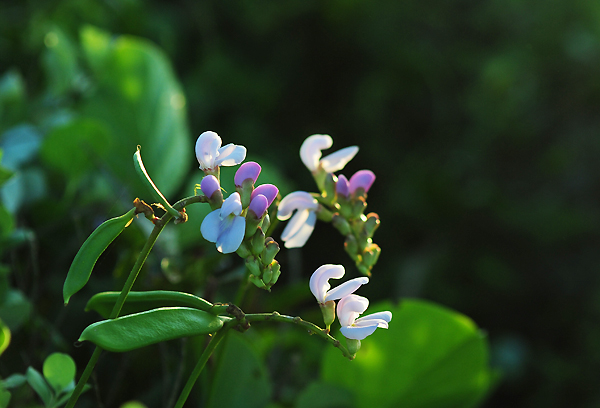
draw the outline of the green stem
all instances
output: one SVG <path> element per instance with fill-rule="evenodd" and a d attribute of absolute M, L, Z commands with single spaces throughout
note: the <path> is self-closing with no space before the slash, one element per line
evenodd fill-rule
<path fill-rule="evenodd" d="M 201 373 L 207 362 L 219 343 L 225 336 L 231 326 L 230 325 L 226 325 L 214 335 L 200 357 L 181 393 L 174 407 L 175 408 L 182 408 L 186 401 L 197 379 Z M 233 323 L 237 323 L 235 320 Z"/>
<path fill-rule="evenodd" d="M 173 218 L 172 214 L 167 212 L 156 222 L 154 227 L 135 263 L 113 308 L 110 317 L 112 319 L 117 318 L 129 293 L 130 292 L 141 269 L 156 241 L 158 237 L 168 222 Z M 72 408 L 74 407 L 100 356 L 102 348 L 96 347 L 69 400 L 65 408 Z M 173 207 L 179 211 L 183 209 L 187 205 L 198 202 L 206 202 L 206 197 L 198 195 L 185 198 L 177 202 Z"/>

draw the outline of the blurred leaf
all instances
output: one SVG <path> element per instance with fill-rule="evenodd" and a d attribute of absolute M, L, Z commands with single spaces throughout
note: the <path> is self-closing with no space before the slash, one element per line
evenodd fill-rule
<path fill-rule="evenodd" d="M 31 168 L 25 170 L 16 172 L 14 176 L 7 181 L 0 189 L 0 196 L 6 208 L 10 213 L 15 214 L 23 208 L 28 206 L 46 195 L 47 187 L 45 175 L 39 168 Z"/>
<path fill-rule="evenodd" d="M 15 221 L 11 213 L 0 203 L 0 238 L 4 238 L 10 236 L 14 232 L 15 228 Z"/>
<path fill-rule="evenodd" d="M 11 333 L 8 327 L 0 320 L 0 355 L 4 352 L 9 345 L 11 340 Z"/>
<path fill-rule="evenodd" d="M 14 388 L 18 387 L 24 384 L 27 380 L 26 376 L 22 374 L 16 373 L 15 373 L 6 378 L 7 379 L 2 380 L 2 386 L 7 389 Z"/>
<path fill-rule="evenodd" d="M 93 167 L 102 167 L 102 163 L 111 149 L 111 134 L 102 122 L 88 118 L 80 118 L 53 129 L 46 137 L 43 142 L 40 153 L 43 159 L 51 166 L 61 171 L 67 176 L 78 178 Z"/>
<path fill-rule="evenodd" d="M 116 176 L 132 188 L 135 194 L 144 197 L 147 193 L 144 185 L 137 177 L 131 162 L 131 156 L 139 145 L 143 147 L 145 164 L 156 185 L 167 198 L 179 188 L 189 168 L 190 161 L 194 156 L 193 143 L 189 138 L 185 108 L 186 100 L 179 83 L 174 74 L 169 61 L 160 49 L 143 39 L 125 36 L 110 39 L 109 34 L 88 25 L 81 32 L 81 40 L 84 52 L 96 82 L 96 92 L 83 106 L 88 116 L 104 121 L 111 131 L 113 142 L 112 154 L 107 157 L 107 164 Z"/>
<path fill-rule="evenodd" d="M 73 81 L 77 78 L 78 70 L 76 54 L 76 50 L 70 39 L 67 36 L 58 26 L 53 26 L 46 34 L 44 38 L 45 51 L 42 55 L 42 63 L 46 72 L 48 87 L 52 93 L 59 95 L 63 94 L 71 89 L 73 85 Z"/>
<path fill-rule="evenodd" d="M 261 408 L 267 404 L 271 397 L 271 386 L 266 368 L 250 343 L 240 334 L 230 331 L 225 340 L 219 355 L 218 364 L 210 389 L 209 399 L 207 404 L 208 408 L 226 407 Z"/>
<path fill-rule="evenodd" d="M 36 156 L 41 144 L 42 137 L 37 128 L 28 124 L 23 124 L 9 129 L 3 133 L 0 139 L 0 147 L 3 151 L 1 164 L 11 170 L 17 170 Z"/>
<path fill-rule="evenodd" d="M 46 382 L 41 374 L 36 370 L 32 367 L 28 367 L 26 374 L 27 381 L 29 384 L 40 397 L 44 403 L 46 407 L 50 406 L 53 396 L 52 390 Z"/>
<path fill-rule="evenodd" d="M 75 377 L 76 371 L 75 361 L 68 355 L 63 353 L 53 353 L 45 359 L 43 366 L 43 374 L 47 381 L 54 389 L 58 393 L 62 391 L 72 383 Z"/>
<path fill-rule="evenodd" d="M 354 406 L 352 393 L 346 388 L 320 382 L 313 382 L 306 388 L 298 398 L 296 402 L 295 408 L 349 408 Z"/>
<path fill-rule="evenodd" d="M 9 328 L 13 332 L 18 330 L 22 324 L 23 324 L 29 319 L 32 309 L 31 303 L 21 291 L 12 289 L 8 291 L 5 302 L 0 307 L 0 318 Z"/>
<path fill-rule="evenodd" d="M 121 405 L 120 408 L 148 408 L 144 404 L 138 401 L 130 401 Z"/>
<path fill-rule="evenodd" d="M 7 408 L 11 398 L 11 393 L 1 387 L 0 388 L 0 408 Z"/>
<path fill-rule="evenodd" d="M 484 397 L 490 385 L 492 374 L 489 367 L 487 342 L 473 322 L 463 315 L 428 302 L 416 300 L 406 300 L 396 307 L 389 303 L 373 305 L 368 312 L 391 310 L 394 316 L 388 330 L 378 330 L 372 335 L 362 341 L 362 346 L 354 361 L 342 359 L 337 349 L 329 348 L 325 355 L 322 372 L 323 380 L 330 383 L 345 386 L 354 393 L 357 407 L 448 408 L 464 408 L 476 406 Z"/>

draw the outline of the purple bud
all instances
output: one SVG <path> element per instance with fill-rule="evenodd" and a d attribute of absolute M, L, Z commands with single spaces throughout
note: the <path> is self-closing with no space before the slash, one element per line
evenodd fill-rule
<path fill-rule="evenodd" d="M 363 188 L 365 192 L 368 192 L 376 178 L 375 174 L 369 170 L 360 170 L 355 173 L 351 178 L 349 182 L 350 192 L 354 194 L 358 188 Z"/>
<path fill-rule="evenodd" d="M 201 182 L 201 189 L 205 196 L 209 198 L 217 191 L 220 190 L 220 186 L 218 181 L 216 177 L 212 175 L 208 175 L 203 178 Z"/>
<path fill-rule="evenodd" d="M 249 211 L 251 211 L 255 214 L 257 219 L 261 219 L 269 205 L 268 199 L 262 194 L 258 194 L 252 198 L 249 207 Z"/>
<path fill-rule="evenodd" d="M 256 196 L 260 194 L 266 197 L 268 201 L 269 207 L 273 201 L 276 197 L 278 193 L 278 189 L 275 185 L 271 184 L 264 184 L 255 188 L 251 195 L 251 201 Z"/>
<path fill-rule="evenodd" d="M 240 166 L 236 172 L 234 179 L 235 185 L 239 187 L 247 179 L 252 179 L 254 185 L 261 171 L 261 167 L 258 163 L 254 162 L 246 162 Z"/>
<path fill-rule="evenodd" d="M 338 178 L 338 180 L 336 184 L 336 192 L 340 195 L 344 195 L 342 196 L 348 197 L 350 193 L 350 186 L 348 181 L 346 177 L 345 176 L 340 174 Z"/>

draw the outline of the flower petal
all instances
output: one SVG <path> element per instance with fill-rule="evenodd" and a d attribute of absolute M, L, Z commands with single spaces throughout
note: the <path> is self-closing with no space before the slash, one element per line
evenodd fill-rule
<path fill-rule="evenodd" d="M 314 211 L 301 211 L 303 212 L 307 212 L 308 216 L 305 218 L 305 222 L 298 226 L 301 228 L 293 227 L 295 230 L 294 234 L 290 234 L 288 230 L 293 219 L 288 224 L 284 230 L 282 234 L 282 240 L 285 240 L 285 248 L 295 248 L 304 246 L 304 245 L 312 233 L 313 232 L 317 217 Z M 286 239 L 283 238 L 284 234 L 286 237 Z M 294 217 L 298 216 L 298 212 L 296 216 Z"/>
<path fill-rule="evenodd" d="M 215 167 L 215 161 L 218 154 L 218 150 L 222 143 L 220 138 L 217 133 L 210 131 L 205 131 L 198 138 L 195 147 L 196 156 L 202 170 L 211 169 Z"/>
<path fill-rule="evenodd" d="M 325 303 L 326 296 L 327 292 L 330 288 L 329 279 L 339 279 L 343 277 L 345 273 L 344 267 L 340 265 L 325 264 L 318 268 L 311 276 L 309 283 L 309 288 L 319 303 Z M 334 300 L 333 298 L 328 300 Z"/>
<path fill-rule="evenodd" d="M 325 157 L 320 160 L 320 164 L 326 172 L 331 173 L 338 171 L 344 168 L 345 165 L 355 156 L 359 149 L 357 146 L 352 146 L 337 151 Z"/>
<path fill-rule="evenodd" d="M 360 170 L 355 173 L 350 179 L 349 184 L 350 192 L 353 193 L 359 188 L 363 188 L 365 192 L 368 192 L 376 178 L 375 174 L 369 170 Z"/>
<path fill-rule="evenodd" d="M 339 195 L 343 195 L 344 197 L 348 197 L 350 193 L 350 186 L 348 181 L 346 177 L 345 176 L 340 174 L 338 177 L 338 180 L 336 184 L 336 191 Z"/>
<path fill-rule="evenodd" d="M 220 210 L 220 217 L 223 219 L 232 214 L 236 215 L 240 215 L 242 210 L 242 206 L 241 199 L 238 192 L 233 193 L 224 201 Z"/>
<path fill-rule="evenodd" d="M 220 229 L 221 219 L 219 215 L 220 210 L 218 209 L 211 212 L 206 216 L 202 222 L 201 227 L 201 234 L 207 241 L 212 242 L 216 242 L 220 233 Z"/>
<path fill-rule="evenodd" d="M 219 190 L 220 188 L 219 183 L 217 179 L 214 175 L 208 175 L 203 178 L 201 182 L 201 189 L 205 196 L 209 198 L 214 194 L 214 192 Z"/>
<path fill-rule="evenodd" d="M 301 145 L 300 154 L 301 160 L 310 171 L 315 171 L 318 167 L 321 156 L 321 150 L 327 149 L 331 147 L 333 143 L 332 138 L 328 135 L 316 134 L 308 137 Z"/>
<path fill-rule="evenodd" d="M 339 321 L 342 326 L 351 326 L 354 322 L 357 317 L 361 314 L 368 308 L 369 302 L 367 298 L 355 294 L 351 294 L 344 297 L 338 302 L 337 309 L 337 313 Z"/>
<path fill-rule="evenodd" d="M 356 319 L 355 324 L 356 325 L 364 324 L 365 321 L 372 320 L 381 320 L 385 322 L 387 328 L 387 323 L 389 323 L 392 319 L 392 313 L 388 311 L 382 311 L 384 312 L 379 312 L 370 314 L 362 317 L 358 319 Z"/>
<path fill-rule="evenodd" d="M 219 166 L 232 166 L 236 165 L 240 163 L 245 159 L 246 155 L 246 149 L 244 146 L 236 145 L 230 143 L 230 144 L 218 149 L 218 155 L 214 165 Z"/>
<path fill-rule="evenodd" d="M 245 218 L 240 216 L 235 216 L 231 222 L 221 232 L 216 242 L 217 250 L 225 254 L 235 252 L 239 247 L 244 237 L 245 231 Z"/>
<path fill-rule="evenodd" d="M 266 197 L 268 201 L 268 205 L 269 207 L 275 198 L 276 198 L 279 191 L 275 185 L 271 184 L 262 184 L 254 189 L 251 195 L 251 200 L 257 195 L 262 195 Z"/>
<path fill-rule="evenodd" d="M 348 326 L 344 326 L 339 330 L 345 337 L 349 339 L 362 340 L 373 333 L 376 330 L 377 326 L 360 327 Z"/>
<path fill-rule="evenodd" d="M 328 291 L 325 295 L 325 301 L 334 300 L 340 299 L 351 294 L 357 290 L 360 286 L 365 284 L 369 282 L 369 278 L 365 277 L 358 277 L 360 278 L 355 278 L 348 281 Z"/>
<path fill-rule="evenodd" d="M 278 211 L 277 218 L 280 220 L 286 220 L 291 217 L 294 210 L 306 209 L 311 210 L 316 210 L 318 207 L 318 201 L 308 193 L 303 191 L 296 191 L 289 194 L 281 200 L 278 207 Z"/>
<path fill-rule="evenodd" d="M 258 177 L 261 171 L 261 167 L 258 163 L 254 162 L 246 162 L 240 166 L 236 172 L 234 177 L 234 181 L 236 186 L 241 186 L 244 180 L 249 179 L 253 179 L 253 184 L 256 183 Z"/>
<path fill-rule="evenodd" d="M 256 219 L 261 219 L 269 205 L 268 200 L 264 195 L 260 194 L 253 197 L 250 202 L 249 207 L 249 212 L 252 211 L 256 215 Z"/>

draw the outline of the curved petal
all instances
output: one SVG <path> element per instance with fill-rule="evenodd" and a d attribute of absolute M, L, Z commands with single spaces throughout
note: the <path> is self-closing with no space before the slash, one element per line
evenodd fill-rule
<path fill-rule="evenodd" d="M 235 252 L 239 247 L 244 237 L 245 231 L 245 218 L 240 216 L 235 216 L 226 228 L 223 229 L 216 242 L 217 250 L 225 254 Z"/>
<path fill-rule="evenodd" d="M 340 174 L 338 177 L 338 180 L 336 184 L 336 191 L 339 195 L 343 195 L 344 197 L 348 197 L 350 193 L 350 186 L 348 180 L 344 175 Z"/>
<path fill-rule="evenodd" d="M 340 265 L 325 264 L 318 268 L 311 276 L 309 283 L 309 288 L 319 303 L 325 303 L 327 295 L 327 292 L 330 288 L 329 279 L 339 279 L 343 277 L 345 273 L 344 267 Z"/>
<path fill-rule="evenodd" d="M 306 209 L 311 210 L 316 210 L 318 207 L 318 201 L 308 193 L 303 191 L 296 191 L 289 194 L 281 200 L 278 207 L 278 211 L 277 218 L 280 220 L 286 220 L 291 217 L 294 210 Z"/>
<path fill-rule="evenodd" d="M 373 333 L 376 330 L 377 326 L 359 327 L 348 326 L 344 326 L 339 330 L 345 337 L 349 339 L 362 340 Z"/>
<path fill-rule="evenodd" d="M 205 196 L 209 198 L 214 194 L 214 192 L 219 190 L 220 188 L 219 183 L 217 179 L 214 175 L 209 175 L 204 177 L 201 181 L 201 189 Z"/>
<path fill-rule="evenodd" d="M 313 232 L 317 217 L 315 212 L 311 211 L 307 211 L 308 213 L 308 217 L 306 217 L 306 221 L 298 228 L 294 234 L 290 236 L 285 241 L 283 238 L 283 234 L 285 234 L 286 230 L 289 225 L 283 230 L 282 238 L 285 242 L 285 248 L 295 248 L 304 246 L 304 245 L 312 233 Z"/>
<path fill-rule="evenodd" d="M 230 143 L 230 144 L 218 149 L 218 154 L 215 163 L 216 166 L 232 166 L 236 165 L 240 163 L 245 159 L 246 155 L 246 149 L 244 146 L 236 145 Z"/>
<path fill-rule="evenodd" d="M 369 170 L 360 170 L 355 173 L 350 179 L 349 184 L 350 192 L 353 193 L 359 188 L 363 188 L 367 192 L 368 192 L 376 178 L 375 174 Z"/>
<path fill-rule="evenodd" d="M 332 173 L 343 169 L 346 164 L 355 156 L 359 149 L 357 146 L 352 146 L 337 151 L 321 159 L 320 163 L 323 169 L 327 172 Z"/>
<path fill-rule="evenodd" d="M 251 211 L 255 214 L 257 219 L 262 218 L 269 205 L 268 200 L 264 195 L 260 194 L 253 197 L 250 202 L 249 207 L 249 211 Z"/>
<path fill-rule="evenodd" d="M 269 207 L 275 198 L 276 198 L 279 191 L 275 185 L 271 184 L 262 184 L 254 189 L 251 195 L 251 200 L 257 195 L 262 195 L 266 197 L 268 201 L 268 205 Z"/>
<path fill-rule="evenodd" d="M 234 178 L 234 182 L 236 186 L 241 186 L 245 179 L 253 179 L 253 184 L 256 183 L 258 177 L 261 171 L 261 167 L 258 163 L 254 162 L 246 162 L 239 167 L 235 174 Z"/>
<path fill-rule="evenodd" d="M 382 311 L 384 312 L 379 312 L 367 315 L 355 320 L 355 325 L 365 325 L 365 322 L 370 321 L 383 321 L 385 324 L 386 329 L 387 327 L 387 323 L 389 323 L 392 319 L 392 313 L 388 311 Z M 384 326 L 380 326 L 378 327 L 382 327 Z"/>
<path fill-rule="evenodd" d="M 348 281 L 328 291 L 325 296 L 325 301 L 334 300 L 340 299 L 351 294 L 357 290 L 360 286 L 365 284 L 369 282 L 369 278 L 365 277 L 358 277 L 360 278 L 355 278 Z"/>
<path fill-rule="evenodd" d="M 221 139 L 218 134 L 212 131 L 205 131 L 198 138 L 195 147 L 196 156 L 202 170 L 211 169 L 215 167 L 215 161 L 218 155 L 218 150 L 221 145 Z"/>
<path fill-rule="evenodd" d="M 367 298 L 355 294 L 351 294 L 339 300 L 337 307 L 337 313 L 339 321 L 342 326 L 351 326 L 359 315 L 361 314 L 368 308 L 369 302 Z"/>
<path fill-rule="evenodd" d="M 224 201 L 220 210 L 220 217 L 224 219 L 231 214 L 240 215 L 242 210 L 242 206 L 241 199 L 238 192 L 233 193 Z"/>
<path fill-rule="evenodd" d="M 201 227 L 201 234 L 207 241 L 212 242 L 216 242 L 220 233 L 220 229 L 221 219 L 219 215 L 220 210 L 218 209 L 211 212 L 206 216 L 202 222 Z"/>
<path fill-rule="evenodd" d="M 328 135 L 316 134 L 308 137 L 302 144 L 300 150 L 300 156 L 302 161 L 311 172 L 317 170 L 321 156 L 321 150 L 327 149 L 331 147 L 333 143 L 332 138 Z"/>

